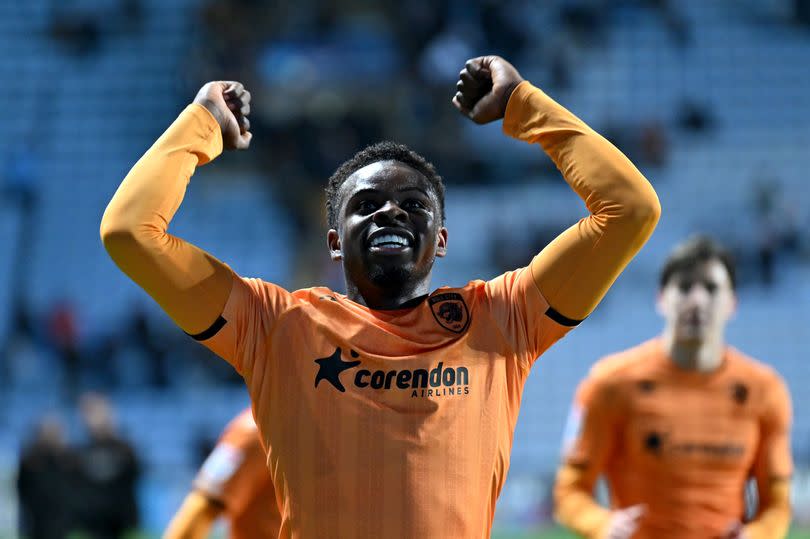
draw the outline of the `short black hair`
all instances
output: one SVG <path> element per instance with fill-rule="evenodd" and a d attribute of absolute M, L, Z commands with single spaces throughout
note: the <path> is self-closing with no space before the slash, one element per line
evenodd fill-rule
<path fill-rule="evenodd" d="M 696 235 L 676 246 L 668 257 L 660 273 L 659 287 L 664 288 L 672 277 L 676 274 L 692 270 L 698 265 L 715 259 L 721 262 L 727 270 L 730 280 L 731 288 L 736 290 L 736 275 L 735 264 L 731 253 L 710 237 L 703 235 Z"/>
<path fill-rule="evenodd" d="M 445 188 L 442 178 L 437 172 L 433 164 L 428 161 L 421 155 L 410 149 L 406 145 L 389 141 L 383 141 L 368 146 L 340 165 L 329 179 L 326 189 L 326 209 L 328 226 L 333 229 L 337 229 L 339 197 L 339 190 L 343 183 L 356 171 L 370 164 L 388 160 L 397 161 L 411 167 L 419 172 L 427 179 L 439 202 L 441 215 L 441 224 L 445 223 Z"/>

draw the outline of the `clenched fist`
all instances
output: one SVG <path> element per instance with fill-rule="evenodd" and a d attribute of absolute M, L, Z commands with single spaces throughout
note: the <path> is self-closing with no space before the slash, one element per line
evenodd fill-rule
<path fill-rule="evenodd" d="M 221 129 L 224 149 L 236 150 L 248 149 L 252 137 L 249 119 L 251 94 L 244 87 L 241 83 L 234 81 L 213 81 L 206 84 L 199 90 L 193 102 L 201 105 L 208 109 L 217 121 Z"/>
<path fill-rule="evenodd" d="M 455 107 L 462 113 L 478 124 L 485 124 L 503 118 L 509 98 L 514 90 L 523 79 L 518 72 L 509 62 L 498 56 L 483 56 L 468 60 L 460 73 L 457 85 L 457 91 L 452 101 Z"/>
<path fill-rule="evenodd" d="M 604 539 L 629 539 L 639 527 L 640 520 L 646 511 L 646 507 L 642 505 L 635 505 L 622 509 L 613 511 L 611 517 L 607 532 Z"/>

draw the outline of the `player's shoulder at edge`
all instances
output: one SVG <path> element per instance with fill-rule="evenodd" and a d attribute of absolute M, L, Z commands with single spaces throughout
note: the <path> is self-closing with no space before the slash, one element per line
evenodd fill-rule
<path fill-rule="evenodd" d="M 728 347 L 729 353 L 729 359 L 733 362 L 735 369 L 748 379 L 753 379 L 767 385 L 786 385 L 784 379 L 774 366 L 766 362 L 751 356 L 733 347 Z"/>
<path fill-rule="evenodd" d="M 604 381 L 609 379 L 613 380 L 622 379 L 629 375 L 633 375 L 638 374 L 639 367 L 647 361 L 654 345 L 655 341 L 650 340 L 627 349 L 610 354 L 601 358 L 594 363 L 588 373 L 588 378 L 594 381 Z"/>
<path fill-rule="evenodd" d="M 238 428 L 253 431 L 257 430 L 256 423 L 254 419 L 253 412 L 251 408 L 247 408 L 241 412 L 233 419 L 229 425 L 232 425 Z"/>

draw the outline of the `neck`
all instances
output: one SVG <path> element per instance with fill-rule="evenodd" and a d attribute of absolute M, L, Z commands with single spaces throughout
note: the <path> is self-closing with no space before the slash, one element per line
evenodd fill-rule
<path fill-rule="evenodd" d="M 673 331 L 665 330 L 662 338 L 665 351 L 674 363 L 684 370 L 691 370 L 701 372 L 711 372 L 717 369 L 722 363 L 725 345 L 722 335 L 718 335 L 711 338 L 688 340 L 677 340 Z"/>
<path fill-rule="evenodd" d="M 361 286 L 347 280 L 347 296 L 350 300 L 374 310 L 394 310 L 412 308 L 419 304 L 429 293 L 430 276 L 417 283 L 407 283 L 401 287 L 393 289 L 389 287 L 382 287 L 371 283 Z"/>

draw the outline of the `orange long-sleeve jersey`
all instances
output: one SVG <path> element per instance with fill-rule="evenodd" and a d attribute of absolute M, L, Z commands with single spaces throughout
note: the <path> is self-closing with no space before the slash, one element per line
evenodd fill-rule
<path fill-rule="evenodd" d="M 578 389 L 573 414 L 581 417 L 580 429 L 568 448 L 555 487 L 555 512 L 560 522 L 589 538 L 603 537 L 609 518 L 608 510 L 599 506 L 591 495 L 597 478 L 603 473 L 607 480 L 613 509 L 640 504 L 647 506 L 634 539 L 720 538 L 733 522 L 742 522 L 744 515 L 744 487 L 750 476 L 756 479 L 760 501 L 758 516 L 745 528 L 749 539 L 780 539 L 787 531 L 789 520 L 788 480 L 792 470 L 789 437 L 791 415 L 789 395 L 781 378 L 771 369 L 730 347 L 725 350 L 722 366 L 710 374 L 683 370 L 667 357 L 659 338 L 598 362 Z"/>
<path fill-rule="evenodd" d="M 503 128 L 509 135 L 543 146 L 592 214 L 567 230 L 524 267 L 487 281 L 473 281 L 461 288 L 439 288 L 417 307 L 395 311 L 374 311 L 324 287 L 289 292 L 271 283 L 239 277 L 213 257 L 166 232 L 196 165 L 212 160 L 221 150 L 221 136 L 213 118 L 201 106 L 190 106 L 132 169 L 109 205 L 101 226 L 104 245 L 121 269 L 146 290 L 180 326 L 233 365 L 247 382 L 281 512 L 281 537 L 488 537 L 496 501 L 509 467 L 509 455 L 523 384 L 535 359 L 590 312 L 651 233 L 661 210 L 651 185 L 617 149 L 541 91 L 523 82 L 510 97 Z"/>
<path fill-rule="evenodd" d="M 261 445 L 257 428 L 250 409 L 242 412 L 228 424 L 216 446 L 203 465 L 194 481 L 194 488 L 207 498 L 222 505 L 229 524 L 229 538 L 234 539 L 274 538 L 278 536 L 280 521 L 273 484 L 265 462 L 265 452 Z"/>

